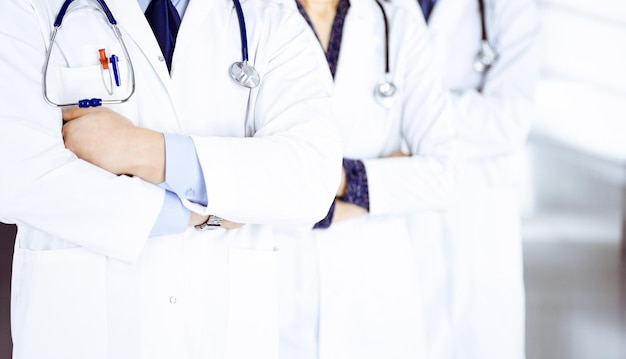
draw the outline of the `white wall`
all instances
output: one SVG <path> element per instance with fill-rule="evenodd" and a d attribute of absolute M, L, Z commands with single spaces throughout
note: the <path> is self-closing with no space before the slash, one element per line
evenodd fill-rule
<path fill-rule="evenodd" d="M 543 73 L 546 79 L 567 79 L 576 81 L 586 85 L 596 86 L 603 90 L 626 94 L 626 0 L 539 0 L 538 3 L 541 11 L 543 28 L 542 33 L 543 61 Z"/>
<path fill-rule="evenodd" d="M 528 144 L 529 174 L 524 210 L 527 217 L 551 215 L 555 213 L 578 213 L 585 216 L 595 215 L 610 219 L 611 229 L 618 234 L 624 196 L 622 183 L 626 183 L 626 0 L 538 0 L 542 24 L 541 46 L 542 50 L 542 76 L 537 93 L 537 107 L 540 116 L 532 131 Z"/>

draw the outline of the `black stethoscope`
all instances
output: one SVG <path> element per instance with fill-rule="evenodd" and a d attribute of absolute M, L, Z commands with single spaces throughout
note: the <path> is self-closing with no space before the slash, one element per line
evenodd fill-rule
<path fill-rule="evenodd" d="M 254 88 L 258 86 L 260 82 L 260 76 L 257 70 L 253 66 L 248 64 L 248 55 L 247 34 L 245 20 L 241 4 L 239 0 L 232 0 L 237 14 L 240 31 L 242 58 L 242 60 L 235 62 L 231 65 L 230 72 L 231 78 L 241 85 L 248 88 Z"/>
<path fill-rule="evenodd" d="M 383 107 L 388 108 L 392 106 L 394 96 L 397 92 L 397 88 L 390 78 L 389 53 L 389 32 L 387 15 L 382 4 L 379 0 L 375 0 L 383 15 L 385 32 L 385 81 L 377 85 L 374 92 L 374 95 L 378 103 Z M 490 68 L 494 65 L 498 58 L 498 54 L 494 47 L 489 43 L 486 25 L 486 21 L 484 0 L 478 0 L 481 24 L 481 45 L 474 62 L 473 69 L 484 76 Z M 482 89 L 482 84 L 479 89 Z"/>
<path fill-rule="evenodd" d="M 477 53 L 473 68 L 478 73 L 484 74 L 491 68 L 498 58 L 498 54 L 494 47 L 490 43 L 488 39 L 487 31 L 486 26 L 486 21 L 484 0 L 478 0 L 481 22 L 481 46 L 479 52 Z"/>
<path fill-rule="evenodd" d="M 43 93 L 45 101 L 54 106 L 61 107 L 65 106 L 96 107 L 105 104 L 118 104 L 128 101 L 135 91 L 135 82 L 134 69 L 126 46 L 116 20 L 104 0 L 95 0 L 100 7 L 88 6 L 102 12 L 107 19 L 110 26 L 117 40 L 128 63 L 129 73 L 129 77 L 131 84 L 131 90 L 128 96 L 124 98 L 115 100 L 94 98 L 79 100 L 74 103 L 56 103 L 49 98 L 47 90 L 47 75 L 52 49 L 55 43 L 56 36 L 69 7 L 74 0 L 65 0 L 54 22 L 54 28 L 51 34 L 50 43 L 46 53 L 43 75 Z M 234 62 L 231 66 L 229 72 L 232 79 L 243 87 L 254 88 L 260 84 L 260 77 L 257 71 L 253 66 L 248 64 L 248 54 L 247 35 L 243 11 L 239 0 L 232 0 L 236 11 L 239 25 L 241 42 L 242 60 Z M 117 67 L 118 58 L 114 55 L 109 58 L 101 53 L 101 63 L 104 68 L 112 68 L 115 80 L 116 86 L 120 86 L 120 76 Z M 111 95 L 113 90 L 112 79 L 111 84 L 106 90 Z"/>
<path fill-rule="evenodd" d="M 385 81 L 375 86 L 374 96 L 377 102 L 382 106 L 386 108 L 392 107 L 394 103 L 394 97 L 397 92 L 397 88 L 391 79 L 389 60 L 389 28 L 387 15 L 383 5 L 379 0 L 375 0 L 380 9 L 383 16 L 385 36 L 385 75 L 384 73 Z"/>

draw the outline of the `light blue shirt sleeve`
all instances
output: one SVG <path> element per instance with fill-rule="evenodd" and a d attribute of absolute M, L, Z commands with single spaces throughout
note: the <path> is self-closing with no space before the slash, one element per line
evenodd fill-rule
<path fill-rule="evenodd" d="M 165 144 L 165 182 L 159 184 L 159 186 L 175 193 L 182 199 L 186 199 L 192 202 L 206 206 L 208 202 L 207 193 L 203 172 L 196 153 L 195 147 L 191 138 L 187 136 L 168 134 L 164 134 Z"/>
<path fill-rule="evenodd" d="M 165 182 L 160 183 L 159 187 L 166 189 L 166 196 L 160 213 L 151 231 L 151 236 L 181 233 L 185 231 L 189 222 L 190 210 L 183 205 L 181 198 L 206 206 L 208 202 L 206 187 L 202 171 L 192 139 L 187 136 L 164 134 L 165 143 L 166 169 Z"/>
<path fill-rule="evenodd" d="M 189 222 L 190 210 L 185 207 L 178 196 L 172 192 L 166 190 L 166 193 L 162 207 L 158 217 L 150 233 L 150 237 L 155 236 L 181 233 L 186 230 Z"/>
<path fill-rule="evenodd" d="M 186 198 L 191 201 L 205 205 L 207 204 L 207 197 L 204 179 L 194 147 L 193 142 L 189 137 L 164 134 L 166 146 L 166 181 L 158 185 L 167 190 L 161 211 L 152 229 L 150 236 L 180 233 L 186 230 L 189 220 L 190 211 L 182 203 L 180 198 Z M 189 0 L 173 0 L 172 2 L 176 8 L 181 18 L 183 19 Z M 138 0 L 141 9 L 144 13 L 151 0 Z M 188 177 L 191 181 L 185 181 Z"/>

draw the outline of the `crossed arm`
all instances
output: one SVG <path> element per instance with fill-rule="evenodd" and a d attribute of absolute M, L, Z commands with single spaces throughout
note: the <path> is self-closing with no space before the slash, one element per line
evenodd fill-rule
<path fill-rule="evenodd" d="M 80 158 L 117 175 L 132 175 L 154 184 L 165 182 L 165 145 L 163 134 L 159 132 L 135 126 L 129 119 L 105 107 L 100 107 L 88 109 L 73 107 L 63 110 L 63 119 L 68 122 L 63 126 L 63 137 L 66 147 Z M 204 222 L 209 217 L 190 211 L 189 225 L 196 225 Z M 225 220 L 221 223 L 223 228 L 230 229 L 238 228 L 243 225 Z"/>
<path fill-rule="evenodd" d="M 159 132 L 135 126 L 129 119 L 105 107 L 90 108 L 88 109 L 74 107 L 63 110 L 63 119 L 68 122 L 63 126 L 63 137 L 66 147 L 80 158 L 117 175 L 132 175 L 154 184 L 162 183 L 165 179 L 165 146 L 163 134 Z M 350 219 L 367 214 L 367 210 L 359 206 L 337 199 L 332 222 Z M 203 216 L 192 211 L 190 215 L 189 225 L 195 225 L 205 222 L 208 216 Z M 336 197 L 342 197 L 346 189 L 345 170 Z M 240 228 L 242 224 L 224 220 L 221 226 L 227 229 Z"/>

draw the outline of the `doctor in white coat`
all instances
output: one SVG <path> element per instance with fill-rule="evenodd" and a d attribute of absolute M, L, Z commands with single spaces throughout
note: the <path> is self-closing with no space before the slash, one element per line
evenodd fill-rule
<path fill-rule="evenodd" d="M 423 218 L 415 218 L 413 236 L 421 282 L 427 295 L 423 300 L 424 310 L 429 316 L 426 325 L 432 358 L 479 359 L 503 358 L 516 359 L 524 358 L 524 290 L 517 186 L 520 178 L 518 158 L 534 119 L 533 103 L 535 86 L 539 71 L 537 40 L 539 24 L 534 0 L 484 0 L 482 17 L 479 0 L 409 0 L 419 12 L 427 15 L 436 62 L 452 95 L 452 102 L 456 111 L 456 124 L 461 153 L 466 160 L 459 183 L 458 202 L 443 216 L 444 275 L 437 278 L 432 273 L 442 273 L 441 261 L 435 261 L 421 235 Z M 495 62 L 482 73 L 475 70 L 476 57 L 481 48 L 482 28 L 484 18 L 486 38 L 495 51 Z M 418 7 L 432 7 L 431 11 L 420 11 Z M 448 285 L 444 286 L 441 278 L 448 277 Z"/>
<path fill-rule="evenodd" d="M 424 19 L 409 8 L 402 8 L 391 3 L 373 0 L 302 1 L 297 4 L 326 52 L 329 70 L 334 76 L 333 114 L 344 143 L 344 178 L 333 207 L 325 220 L 301 233 L 285 239 L 291 246 L 290 256 L 284 255 L 283 286 L 281 353 L 281 359 L 396 358 L 422 358 L 424 349 L 421 311 L 418 306 L 420 295 L 407 225 L 407 215 L 414 212 L 445 209 L 451 201 L 456 176 L 453 143 L 453 113 L 448 96 L 433 66 Z M 378 87 L 386 81 L 393 82 L 398 92 L 388 99 L 387 107 L 376 100 Z M 394 158 L 401 150 L 413 156 Z M 425 230 L 422 235 L 426 237 L 432 235 Z"/>
<path fill-rule="evenodd" d="M 21 0 L 3 2 L 0 14 L 0 75 L 2 79 L 0 123 L 0 219 L 18 225 L 12 285 L 12 330 L 15 359 L 43 359 L 276 358 L 278 354 L 277 283 L 278 253 L 270 225 L 278 223 L 314 223 L 325 216 L 340 180 L 341 144 L 328 112 L 332 84 L 321 51 L 296 9 L 270 1 L 243 1 L 250 62 L 262 76 L 260 85 L 252 89 L 241 86 L 228 75 L 231 63 L 241 60 L 241 45 L 237 14 L 230 0 L 190 1 L 182 17 L 170 71 L 143 12 L 147 2 L 107 0 L 134 66 L 135 92 L 125 103 L 87 109 L 62 110 L 45 102 L 42 92 L 44 72 L 49 76 L 47 95 L 50 101 L 107 95 L 114 85 L 113 97 L 125 97 L 133 85 L 128 60 L 96 3 L 82 0 L 71 5 L 58 32 L 47 71 L 43 63 L 62 0 Z M 186 187 L 195 175 L 168 170 L 187 159 L 200 170 L 201 184 Z M 116 67 L 119 89 L 103 65 L 114 66 L 113 61 L 99 62 L 99 50 L 120 56 Z M 192 226 L 211 218 L 209 225 L 246 224 L 238 229 L 199 231 Z M 192 147 L 182 159 L 170 153 L 176 138 Z M 206 204 L 194 198 L 200 186 L 205 188 Z"/>

